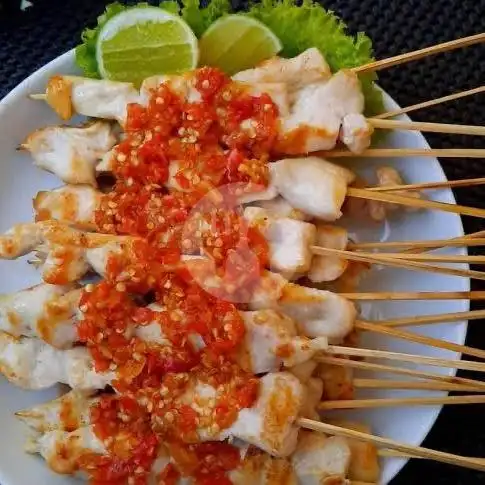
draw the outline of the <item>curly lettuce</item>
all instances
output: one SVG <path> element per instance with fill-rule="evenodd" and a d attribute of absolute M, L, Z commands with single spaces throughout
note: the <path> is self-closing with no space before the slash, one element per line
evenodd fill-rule
<path fill-rule="evenodd" d="M 294 0 L 263 0 L 259 3 L 251 3 L 244 14 L 256 18 L 268 26 L 279 38 L 283 45 L 282 56 L 293 57 L 310 47 L 316 47 L 322 52 L 333 71 L 355 67 L 373 61 L 372 42 L 363 32 L 353 36 L 348 34 L 344 22 L 332 13 L 311 0 L 303 0 L 301 4 Z M 227 14 L 234 13 L 229 0 L 210 0 L 204 7 L 200 6 L 199 0 L 183 0 L 180 4 L 175 0 L 166 0 L 161 3 L 160 7 L 182 17 L 199 38 L 214 21 Z M 81 35 L 82 42 L 76 49 L 76 62 L 87 77 L 100 78 L 96 60 L 96 43 L 99 32 L 108 20 L 120 12 L 132 7 L 116 2 L 107 6 L 105 12 L 99 16 L 96 28 L 86 28 Z M 383 103 L 381 91 L 373 84 L 377 76 L 373 73 L 360 75 L 366 102 L 366 114 L 370 116 L 383 111 Z M 145 2 L 136 6 L 148 5 Z"/>

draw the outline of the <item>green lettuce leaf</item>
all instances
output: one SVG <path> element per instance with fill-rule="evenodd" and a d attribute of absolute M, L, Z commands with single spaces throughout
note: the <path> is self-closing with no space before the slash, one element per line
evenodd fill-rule
<path fill-rule="evenodd" d="M 373 60 L 372 47 L 372 42 L 363 32 L 354 37 L 347 34 L 346 27 L 344 23 L 330 11 L 326 11 L 322 6 L 309 0 L 305 0 L 298 6 L 296 0 L 262 0 L 262 2 L 253 4 L 249 9 L 248 14 L 266 24 L 279 38 L 284 46 L 281 55 L 288 57 L 294 57 L 309 47 L 317 47 L 324 56 L 334 72 L 344 68 L 350 68 L 369 63 Z M 378 77 L 373 73 L 360 76 L 366 101 L 366 114 L 370 116 L 382 112 L 383 108 L 382 94 L 375 86 L 373 82 Z"/>
<path fill-rule="evenodd" d="M 245 14 L 255 18 L 267 25 L 279 38 L 283 45 L 282 56 L 293 57 L 310 47 L 317 47 L 325 57 L 333 71 L 354 67 L 371 62 L 373 58 L 371 41 L 363 32 L 353 36 L 348 34 L 344 23 L 330 11 L 325 10 L 322 6 L 310 0 L 303 0 L 299 6 L 297 0 L 263 0 L 259 3 L 252 3 Z M 199 0 L 183 0 L 181 5 L 175 0 L 165 0 L 159 6 L 172 13 L 180 15 L 199 38 L 214 21 L 223 16 L 233 12 L 229 0 L 210 0 L 204 8 L 200 6 Z M 82 34 L 82 44 L 76 48 L 76 62 L 87 77 L 99 77 L 96 59 L 96 44 L 98 33 L 107 21 L 120 12 L 130 7 L 117 2 L 107 5 L 105 12 L 99 16 L 97 27 L 85 29 Z M 373 82 L 378 78 L 374 73 L 360 75 L 366 102 L 366 114 L 370 116 L 383 111 L 382 95 Z M 138 6 L 147 4 L 142 2 Z"/>
<path fill-rule="evenodd" d="M 214 21 L 225 15 L 232 13 L 232 8 L 229 0 L 210 0 L 206 7 L 200 7 L 199 0 L 184 0 L 182 9 L 181 10 L 181 16 L 191 28 L 197 37 L 200 37 Z"/>
<path fill-rule="evenodd" d="M 127 9 L 128 7 L 118 2 L 116 2 L 111 4 L 107 5 L 105 12 L 97 17 L 97 27 L 92 29 L 90 28 L 86 28 L 81 35 L 82 44 L 78 45 L 75 50 L 76 58 L 76 62 L 83 72 L 86 77 L 99 78 L 100 76 L 97 65 L 96 56 L 96 44 L 99 31 L 106 23 L 110 19 L 122 11 Z"/>

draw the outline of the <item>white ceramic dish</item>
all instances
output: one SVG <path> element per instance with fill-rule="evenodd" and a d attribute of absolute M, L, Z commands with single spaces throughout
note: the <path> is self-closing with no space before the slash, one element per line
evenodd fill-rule
<path fill-rule="evenodd" d="M 49 76 L 59 73 L 76 73 L 73 51 L 61 56 L 34 73 L 0 102 L 0 144 L 2 148 L 0 166 L 0 231 L 4 231 L 14 224 L 32 219 L 31 199 L 38 190 L 53 188 L 62 184 L 55 177 L 34 167 L 28 155 L 16 151 L 17 146 L 28 133 L 37 128 L 51 124 L 59 124 L 59 120 L 45 104 L 27 99 L 29 93 L 42 92 Z M 5 485 L 23 485 L 31 483 L 38 485 L 66 485 L 78 483 L 75 479 L 56 475 L 50 472 L 40 458 L 24 454 L 23 445 L 26 430 L 13 417 L 14 411 L 54 398 L 58 391 L 28 392 L 15 388 L 0 377 L 0 427 L 2 434 L 0 445 L 0 484 Z M 421 443 L 437 418 L 440 409 L 436 407 L 385 409 L 345 414 L 370 422 L 375 433 L 415 445 Z M 451 276 L 386 269 L 373 271 L 365 283 L 365 290 L 408 291 L 424 291 L 469 290 L 469 281 Z M 463 235 L 463 230 L 460 218 L 453 214 L 423 211 L 416 213 L 404 213 L 392 220 L 390 237 L 395 240 L 414 239 L 443 239 Z M 409 158 L 398 160 L 364 160 L 351 162 L 357 170 L 365 166 L 364 173 L 372 166 L 384 163 L 396 166 L 408 182 L 443 181 L 445 176 L 437 160 L 428 158 Z M 371 310 L 374 316 L 385 317 L 463 311 L 468 309 L 468 301 L 386 302 L 374 304 Z M 14 261 L 0 261 L 0 292 L 9 292 L 21 289 L 40 281 L 37 272 L 23 260 Z M 458 359 L 456 354 L 449 352 L 378 337 L 366 335 L 365 344 L 378 348 Z M 466 323 L 456 323 L 423 327 L 416 330 L 431 336 L 462 344 L 466 334 Z M 389 147 L 428 148 L 426 141 L 420 133 L 407 132 L 391 134 L 384 143 Z M 394 459 L 383 462 L 381 483 L 386 484 L 394 477 L 405 462 Z M 452 191 L 442 190 L 433 192 L 434 199 L 451 203 L 455 203 Z M 376 227 L 360 232 L 361 237 L 368 240 L 381 238 L 382 227 Z M 396 396 L 413 395 L 412 391 L 370 392 L 374 396 Z M 396 104 L 386 95 L 387 109 L 396 109 Z M 453 372 L 445 369 L 433 369 L 434 372 Z"/>

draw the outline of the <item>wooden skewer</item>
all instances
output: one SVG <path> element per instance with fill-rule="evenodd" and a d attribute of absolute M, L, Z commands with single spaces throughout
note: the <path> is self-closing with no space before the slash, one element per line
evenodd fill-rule
<path fill-rule="evenodd" d="M 47 99 L 46 93 L 32 93 L 34 94 L 29 94 L 28 97 L 33 100 L 43 100 L 43 101 Z"/>
<path fill-rule="evenodd" d="M 383 252 L 375 253 L 359 252 L 357 254 L 367 257 L 378 256 L 376 257 L 384 256 L 387 258 L 392 258 L 409 261 L 428 262 L 464 263 L 475 264 L 485 264 L 485 256 L 454 255 L 428 254 L 397 253 Z"/>
<path fill-rule="evenodd" d="M 374 322 L 360 321 L 355 321 L 355 328 L 366 331 L 397 338 L 416 343 L 452 351 L 467 355 L 485 359 L 485 351 L 483 350 L 468 346 L 454 343 L 443 340 L 393 328 L 389 326 L 380 325 Z"/>
<path fill-rule="evenodd" d="M 485 389 L 485 382 L 454 376 L 449 376 L 438 374 L 429 373 L 402 367 L 398 367 L 362 361 L 353 360 L 336 357 L 332 357 L 325 355 L 317 356 L 316 360 L 322 363 L 378 372 L 382 372 L 403 375 L 432 381 L 443 382 L 453 384 L 459 384 L 465 386 L 472 386 L 478 389 Z"/>
<path fill-rule="evenodd" d="M 341 427 L 304 418 L 300 418 L 297 423 L 300 427 L 327 434 L 346 437 L 352 439 L 373 444 L 388 449 L 394 449 L 401 452 L 411 454 L 414 456 L 419 456 L 441 462 L 478 470 L 485 471 L 485 463 L 473 459 L 416 446 L 400 443 L 390 439 Z"/>
<path fill-rule="evenodd" d="M 390 120 L 384 119 L 368 118 L 367 120 L 374 128 L 398 130 L 415 131 L 440 133 L 449 134 L 459 134 L 466 135 L 485 136 L 485 126 L 468 125 L 452 124 L 438 123 L 420 122 L 400 120 Z"/>
<path fill-rule="evenodd" d="M 480 178 L 464 179 L 439 182 L 433 182 L 409 184 L 396 185 L 388 186 L 366 187 L 366 190 L 377 192 L 390 192 L 397 191 L 416 190 L 437 189 L 442 188 L 465 187 L 480 185 L 485 184 L 485 177 Z"/>
<path fill-rule="evenodd" d="M 472 158 L 485 158 L 485 149 L 473 149 L 451 148 L 444 149 L 400 148 L 371 148 L 358 155 L 348 150 L 336 150 L 324 152 L 319 152 L 324 158 L 363 157 L 385 158 L 396 157 L 425 157 Z"/>
<path fill-rule="evenodd" d="M 410 207 L 440 210 L 457 214 L 485 218 L 485 209 L 482 209 L 454 204 L 447 203 L 424 199 L 420 199 L 412 197 L 408 197 L 398 194 L 374 192 L 359 188 L 349 187 L 347 190 L 347 196 L 352 197 L 369 200 L 374 200 L 384 202 L 394 203 Z"/>
<path fill-rule="evenodd" d="M 410 454 L 400 452 L 395 450 L 379 449 L 377 454 L 381 457 L 386 458 L 391 458 L 412 459 L 410 458 L 417 459 L 427 459 L 423 457 L 420 457 Z M 479 461 L 485 463 L 485 459 L 484 458 L 476 457 L 470 457 L 471 459 Z"/>
<path fill-rule="evenodd" d="M 467 239 L 463 237 L 461 238 L 434 240 L 399 241 L 374 242 L 360 243 L 350 243 L 346 246 L 348 250 L 377 249 L 404 248 L 408 247 L 413 248 L 434 249 L 446 247 L 459 247 L 464 246 L 466 247 L 485 246 L 485 238 Z M 409 255 L 414 253 L 405 253 Z"/>
<path fill-rule="evenodd" d="M 480 86 L 482 87 L 475 88 L 461 92 L 445 96 L 424 102 L 419 103 L 403 108 L 391 111 L 375 116 L 375 118 L 382 119 L 391 118 L 403 114 L 429 107 L 450 101 L 456 100 L 464 97 L 473 95 L 481 93 L 485 91 L 485 86 Z"/>
<path fill-rule="evenodd" d="M 474 311 L 448 313 L 429 315 L 405 317 L 396 319 L 380 321 L 378 323 L 383 326 L 388 327 L 414 326 L 438 323 L 455 322 L 460 321 L 475 320 L 485 318 L 485 310 L 472 310 Z"/>
<path fill-rule="evenodd" d="M 473 386 L 469 386 L 447 383 L 424 381 L 393 380 L 387 379 L 376 379 L 356 378 L 351 381 L 354 388 L 367 389 L 388 389 L 411 390 L 447 391 L 450 392 L 484 392 L 484 388 L 477 388 Z"/>
<path fill-rule="evenodd" d="M 374 264 L 378 264 L 405 269 L 445 274 L 481 280 L 485 280 L 485 272 L 465 269 L 459 269 L 442 266 L 437 266 L 425 263 L 414 261 L 408 261 L 396 258 L 388 257 L 381 254 L 378 255 L 373 253 L 371 257 L 367 255 L 363 256 L 359 253 L 355 252 L 314 246 L 311 246 L 313 253 L 321 255 L 335 255 L 350 260 Z"/>
<path fill-rule="evenodd" d="M 467 235 L 455 237 L 456 238 L 451 238 L 450 241 L 461 240 L 471 240 L 483 237 L 485 237 L 485 231 L 479 231 Z M 405 251 L 403 252 L 417 254 L 424 252 L 426 252 L 430 249 L 416 248 L 411 248 Z M 435 248 L 442 247 L 440 246 L 436 246 Z"/>
<path fill-rule="evenodd" d="M 485 33 L 481 33 L 474 35 L 465 37 L 451 41 L 446 42 L 414 51 L 369 63 L 352 69 L 353 72 L 360 73 L 379 70 L 390 67 L 417 60 L 433 55 L 465 47 L 485 41 Z"/>
<path fill-rule="evenodd" d="M 391 407 L 424 406 L 422 405 L 453 405 L 476 404 L 485 404 L 485 395 L 472 395 L 468 396 L 455 396 L 433 397 L 390 398 L 369 399 L 322 401 L 317 407 L 321 410 L 351 409 L 368 408 Z"/>
<path fill-rule="evenodd" d="M 357 301 L 399 301 L 414 300 L 418 301 L 429 300 L 485 300 L 485 291 L 457 291 L 455 292 L 366 292 L 344 293 L 338 293 L 343 297 L 350 300 Z"/>
<path fill-rule="evenodd" d="M 404 362 L 408 362 L 432 366 L 445 367 L 463 370 L 471 370 L 479 372 L 485 372 L 485 363 L 461 360 L 455 360 L 403 353 L 387 351 L 370 349 L 335 346 L 330 345 L 325 352 L 330 355 L 344 355 L 348 356 L 390 360 Z"/>

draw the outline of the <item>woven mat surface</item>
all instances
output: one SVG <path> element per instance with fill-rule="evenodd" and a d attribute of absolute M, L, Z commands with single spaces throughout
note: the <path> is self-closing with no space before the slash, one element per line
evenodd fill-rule
<path fill-rule="evenodd" d="M 365 31 L 373 39 L 377 58 L 382 58 L 452 39 L 480 32 L 484 29 L 485 0 L 323 0 L 324 5 L 338 14 L 346 21 L 352 31 Z M 36 69 L 72 47 L 76 44 L 83 26 L 93 22 L 107 2 L 99 0 L 33 0 L 34 6 L 24 12 L 18 11 L 17 2 L 6 0 L 6 8 L 0 14 L 0 93 L 1 97 Z M 469 48 L 388 70 L 380 76 L 380 84 L 402 106 L 482 85 L 485 79 L 485 45 Z M 443 412 L 423 445 L 436 449 L 471 456 L 485 456 L 485 406 L 448 407 Z M 485 474 L 441 465 L 431 462 L 415 460 L 404 468 L 391 485 L 421 484 L 431 480 L 436 485 L 477 485 L 485 483 Z M 415 120 L 485 125 L 485 97 L 482 95 L 435 107 L 414 115 Z M 449 179 L 485 176 L 485 159 L 443 159 L 442 163 Z M 430 135 L 426 137 L 434 148 L 460 147 L 485 148 L 485 138 Z M 485 208 L 485 188 L 476 187 L 456 191 L 458 203 Z M 471 322 L 467 344 L 485 349 L 485 332 L 482 328 L 482 322 Z M 464 219 L 466 232 L 478 231 L 485 228 L 479 219 Z M 473 289 L 485 289 L 485 285 L 475 281 Z"/>

